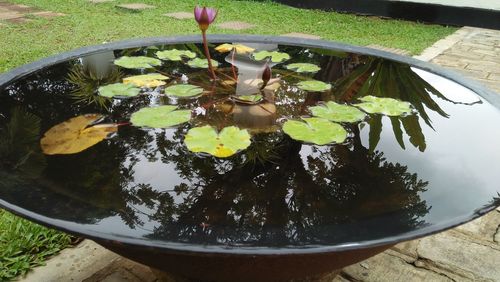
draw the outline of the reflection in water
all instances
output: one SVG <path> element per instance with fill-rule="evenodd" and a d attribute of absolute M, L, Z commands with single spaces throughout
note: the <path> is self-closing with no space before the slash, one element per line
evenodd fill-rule
<path fill-rule="evenodd" d="M 73 65 L 68 75 L 68 81 L 75 86 L 74 90 L 71 93 L 72 98 L 78 103 L 85 105 L 91 105 L 93 104 L 106 109 L 112 101 L 108 98 L 98 95 L 97 90 L 100 86 L 108 85 L 113 83 L 120 82 L 123 77 L 123 73 L 112 63 L 115 58 L 112 51 L 108 51 L 87 56 L 81 59 L 81 61 Z"/>
<path fill-rule="evenodd" d="M 171 74 L 173 81 L 188 79 L 191 84 L 202 86 L 211 93 L 195 99 L 173 99 L 156 95 L 142 95 L 134 99 L 116 101 L 103 107 L 99 101 L 90 102 L 98 86 L 120 80 L 125 75 L 137 74 L 134 70 L 121 74 L 112 65 L 100 64 L 111 59 L 111 53 L 69 62 L 40 71 L 25 79 L 7 86 L 0 95 L 0 113 L 4 116 L 0 123 L 0 149 L 1 163 L 0 198 L 44 215 L 85 225 L 88 230 L 187 243 L 259 246 L 281 246 L 321 244 L 336 244 L 381 238 L 414 231 L 457 216 L 442 208 L 437 215 L 435 206 L 445 199 L 455 203 L 476 193 L 463 185 L 458 177 L 463 171 L 443 165 L 434 171 L 456 189 L 456 193 L 441 195 L 439 182 L 422 167 L 413 165 L 423 156 L 454 156 L 463 152 L 426 140 L 420 122 L 437 131 L 454 123 L 453 113 L 470 113 L 467 105 L 454 103 L 404 64 L 347 53 L 287 47 L 279 47 L 293 57 L 292 62 L 308 61 L 323 67 L 317 74 L 297 74 L 287 71 L 279 64 L 272 68 L 278 79 L 262 90 L 259 83 L 263 64 L 251 65 L 245 57 L 226 57 L 236 62 L 238 74 L 237 84 L 215 88 L 208 82 L 206 71 L 195 71 L 181 64 L 167 63 L 156 71 Z M 76 155 L 42 156 L 38 145 L 40 133 L 73 116 L 91 112 L 105 114 L 111 122 L 127 122 L 132 113 L 146 105 L 171 104 L 181 108 L 198 109 L 192 122 L 172 129 L 143 129 L 123 125 L 116 136 Z M 389 97 L 411 102 L 417 114 L 385 120 L 374 114 L 366 122 L 346 126 L 352 135 L 346 144 L 315 146 L 294 141 L 280 131 L 282 120 L 308 115 L 307 107 L 322 101 L 353 102 L 366 95 Z M 253 134 L 251 147 L 227 159 L 218 159 L 188 152 L 182 138 L 191 127 L 210 124 L 220 128 L 232 125 L 248 129 Z M 319 93 L 302 91 L 294 85 L 304 77 L 333 83 L 333 90 Z M 261 94 L 264 101 L 247 103 L 230 98 L 227 94 Z M 392 147 L 382 132 L 389 129 L 389 122 L 398 145 Z M 495 196 L 486 186 L 477 200 L 485 203 Z M 122 51 L 130 55 L 149 55 L 152 48 Z M 468 139 L 453 140 L 458 148 L 471 147 Z M 232 68 L 222 65 L 218 70 L 232 78 Z M 478 207 L 465 201 L 461 206 L 473 212 Z M 405 149 L 403 129 L 413 146 Z M 367 138 L 362 132 L 367 124 L 371 128 Z M 439 145 L 439 154 L 425 148 Z M 500 116 L 492 111 L 484 113 L 488 118 Z M 469 168 L 468 172 L 477 178 L 478 171 Z M 220 63 L 226 58 L 216 53 L 216 58 Z M 70 92 L 83 99 L 71 99 Z M 265 46 L 273 50 L 278 46 Z"/>
<path fill-rule="evenodd" d="M 403 128 L 409 137 L 410 143 L 423 152 L 426 147 L 425 137 L 422 133 L 421 126 L 419 120 L 422 119 L 429 127 L 433 128 L 431 120 L 426 110 L 434 111 L 443 117 L 448 118 L 448 114 L 444 111 L 434 99 L 437 98 L 448 102 L 455 103 L 455 102 L 447 98 L 426 81 L 419 76 L 409 65 L 393 61 L 376 58 L 367 58 L 361 63 L 348 75 L 340 79 L 335 90 L 335 100 L 338 102 L 350 102 L 358 98 L 370 95 L 380 97 L 387 97 L 406 101 L 412 104 L 418 115 L 411 115 L 403 117 L 390 117 L 393 132 L 396 139 L 401 148 L 405 149 L 405 145 L 403 139 Z M 369 142 L 370 150 L 373 151 L 376 147 L 380 139 L 380 133 L 382 129 L 382 116 L 372 116 L 369 122 L 370 127 Z"/>

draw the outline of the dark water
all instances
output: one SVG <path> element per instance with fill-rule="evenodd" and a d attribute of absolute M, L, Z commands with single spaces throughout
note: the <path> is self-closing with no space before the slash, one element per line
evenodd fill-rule
<path fill-rule="evenodd" d="M 217 101 L 232 93 L 256 92 L 243 85 L 215 88 L 216 94 L 188 100 L 173 100 L 155 91 L 132 99 L 112 101 L 95 95 L 97 87 L 120 81 L 124 77 L 141 72 L 117 68 L 111 61 L 123 55 L 153 55 L 157 49 L 151 48 L 108 52 L 73 60 L 44 69 L 0 88 L 0 199 L 45 216 L 60 220 L 58 224 L 74 230 L 204 245 L 283 246 L 339 245 L 421 232 L 468 217 L 499 201 L 500 152 L 498 145 L 500 138 L 500 111 L 466 88 L 440 77 L 397 62 L 362 55 L 280 46 L 279 50 L 292 55 L 290 61 L 272 67 L 274 77 L 281 77 L 281 87 L 275 91 L 265 90 L 267 112 L 254 105 L 237 105 L 238 111 Z M 39 139 L 49 128 L 72 117 L 88 113 L 103 113 L 107 122 L 126 123 L 131 114 L 143 107 L 161 104 L 175 104 L 184 109 L 195 109 L 198 114 L 192 121 L 172 129 L 143 129 L 128 125 L 120 126 L 117 134 L 78 154 L 49 156 L 41 153 Z M 416 114 L 394 118 L 372 115 L 362 123 L 346 125 L 351 135 L 345 144 L 321 146 L 309 145 L 293 140 L 280 130 L 284 120 L 307 115 L 307 107 L 329 100 L 350 104 L 365 95 L 389 97 L 411 102 Z M 191 153 L 183 143 L 183 137 L 190 128 L 207 124 L 220 128 L 231 125 L 249 129 L 252 134 L 252 145 L 244 151 L 225 159 Z M 322 70 L 314 75 L 304 76 L 332 83 L 333 90 L 321 93 L 305 92 L 294 86 L 301 78 L 283 67 L 293 62 L 309 62 L 321 66 Z M 205 70 L 192 69 L 180 63 L 165 62 L 156 70 L 167 74 L 176 81 L 188 79 L 189 83 L 212 89 Z M 241 79 L 247 66 L 250 74 L 259 72 L 261 67 L 239 57 Z M 232 71 L 224 56 L 213 51 L 222 72 L 230 77 Z M 180 49 L 200 46 L 175 46 Z M 206 108 L 205 116 L 199 111 Z"/>

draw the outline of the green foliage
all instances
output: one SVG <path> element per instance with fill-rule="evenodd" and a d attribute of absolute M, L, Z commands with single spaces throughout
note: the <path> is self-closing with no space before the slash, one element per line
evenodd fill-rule
<path fill-rule="evenodd" d="M 171 49 L 173 50 L 168 50 L 160 51 L 156 52 L 156 56 L 160 59 L 164 60 L 177 61 L 182 61 L 183 58 L 193 59 L 197 56 L 194 52 L 187 50 L 183 50 Z"/>
<path fill-rule="evenodd" d="M 161 61 L 155 58 L 140 56 L 134 57 L 124 56 L 119 58 L 114 61 L 114 64 L 128 69 L 146 69 L 161 65 Z"/>
<path fill-rule="evenodd" d="M 313 80 L 309 80 L 307 81 L 302 81 L 297 84 L 297 87 L 303 90 L 307 91 L 320 92 L 324 91 L 329 90 L 331 89 L 331 85 L 321 81 Z"/>
<path fill-rule="evenodd" d="M 222 129 L 218 134 L 213 127 L 207 125 L 202 127 L 196 127 L 189 130 L 185 137 L 184 142 L 189 150 L 196 153 L 201 152 L 210 154 L 217 157 L 223 158 L 231 156 L 239 151 L 247 148 L 251 144 L 250 135 L 247 130 L 242 130 L 234 126 L 226 127 Z"/>
<path fill-rule="evenodd" d="M 347 137 L 347 131 L 339 124 L 320 118 L 303 118 L 303 121 L 289 120 L 284 123 L 283 127 L 283 131 L 293 139 L 319 145 L 324 145 L 332 143 L 341 143 L 345 141 Z"/>
<path fill-rule="evenodd" d="M 63 233 L 46 228 L 15 216 L 3 210 L 0 210 L 0 281 L 7 281 L 13 279 L 17 276 L 25 274 L 30 269 L 36 266 L 42 265 L 47 258 L 56 254 L 71 243 L 71 237 Z"/>
<path fill-rule="evenodd" d="M 381 114 L 389 116 L 400 116 L 411 113 L 411 108 L 410 103 L 390 98 L 385 98 L 370 96 L 366 96 L 359 99 L 364 103 L 354 104 L 354 105 L 360 108 L 369 113 L 374 114 Z"/>
<path fill-rule="evenodd" d="M 85 68 L 81 65 L 74 65 L 68 75 L 68 81 L 76 86 L 74 90 L 71 93 L 71 97 L 78 103 L 93 105 L 93 104 L 106 109 L 110 103 L 110 99 L 99 95 L 95 91 L 98 87 L 109 84 L 115 83 L 120 81 L 123 75 L 116 67 L 107 75 L 103 77 L 95 73 L 95 71 L 91 68 Z"/>
<path fill-rule="evenodd" d="M 143 108 L 136 112 L 132 114 L 130 121 L 135 126 L 147 127 L 156 128 L 166 128 L 178 125 L 186 122 L 191 119 L 191 110 L 176 110 L 176 106 L 165 105 L 156 107 Z"/>
<path fill-rule="evenodd" d="M 188 65 L 193 68 L 208 68 L 208 61 L 207 59 L 195 58 L 187 62 Z M 211 61 L 214 68 L 218 66 L 219 64 L 218 62 L 212 59 Z"/>
<path fill-rule="evenodd" d="M 261 61 L 267 58 L 270 58 L 272 63 L 279 63 L 290 59 L 290 56 L 286 53 L 275 51 L 265 51 L 265 50 L 253 54 L 254 59 L 258 61 Z"/>
<path fill-rule="evenodd" d="M 334 102 L 330 101 L 325 104 L 308 108 L 314 116 L 327 119 L 331 121 L 340 122 L 347 122 L 351 123 L 361 121 L 366 117 L 366 114 L 354 107 L 348 105 L 338 104 Z"/>
<path fill-rule="evenodd" d="M 109 98 L 117 97 L 118 98 L 128 98 L 137 96 L 140 92 L 140 89 L 130 84 L 116 83 L 104 86 L 99 87 L 98 92 L 101 96 Z"/>
<path fill-rule="evenodd" d="M 256 103 L 262 100 L 263 98 L 264 97 L 260 94 L 256 94 L 254 95 L 242 95 L 236 96 L 234 97 L 236 101 L 244 103 L 249 103 L 251 104 Z"/>
<path fill-rule="evenodd" d="M 173 85 L 166 88 L 165 90 L 165 94 L 169 96 L 172 96 L 180 98 L 191 98 L 202 94 L 203 93 L 203 89 L 199 87 L 193 85 L 187 84 L 176 84 L 178 85 Z"/>
<path fill-rule="evenodd" d="M 313 64 L 307 63 L 294 63 L 286 66 L 287 69 L 297 71 L 295 72 L 302 73 L 315 73 L 322 69 L 318 66 Z"/>

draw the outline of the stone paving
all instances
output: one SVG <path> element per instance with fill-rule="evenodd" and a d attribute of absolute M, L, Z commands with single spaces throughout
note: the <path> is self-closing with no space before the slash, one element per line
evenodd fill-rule
<path fill-rule="evenodd" d="M 58 13 L 50 11 L 39 11 L 29 6 L 18 4 L 14 4 L 3 1 L 0 0 L 0 21 L 3 21 L 16 24 L 30 21 L 29 17 L 30 15 L 38 17 L 47 18 L 57 17 L 66 15 L 62 13 Z"/>
<path fill-rule="evenodd" d="M 439 234 L 399 244 L 389 250 L 362 262 L 347 267 L 335 278 L 328 277 L 321 281 L 347 282 L 374 281 L 500 281 L 500 207 L 486 215 L 472 222 Z M 113 282 L 118 281 L 151 282 L 160 280 L 149 268 L 121 257 L 103 249 L 87 239 L 74 249 L 67 249 L 47 263 L 46 267 L 37 268 L 21 281 L 58 281 Z M 500 31 L 464 27 L 453 35 L 439 41 L 418 57 L 460 72 L 488 86 L 500 94 Z M 161 281 L 176 281 L 164 276 Z"/>

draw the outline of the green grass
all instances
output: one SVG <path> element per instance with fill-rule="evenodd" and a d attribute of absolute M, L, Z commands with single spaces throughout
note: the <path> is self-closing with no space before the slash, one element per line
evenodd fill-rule
<path fill-rule="evenodd" d="M 42 9 L 65 13 L 67 16 L 49 19 L 32 18 L 32 22 L 19 25 L 7 25 L 0 28 L 0 72 L 4 71 L 49 55 L 79 47 L 128 38 L 182 34 L 198 34 L 198 29 L 192 20 L 178 20 L 165 17 L 165 13 L 179 11 L 192 11 L 194 5 L 201 1 L 155 0 L 117 0 L 113 2 L 93 4 L 85 0 L 8 0 Z M 454 32 L 456 28 L 419 24 L 405 21 L 385 20 L 373 17 L 363 17 L 322 11 L 298 9 L 266 1 L 262 2 L 225 0 L 217 1 L 202 1 L 200 3 L 219 8 L 218 23 L 233 20 L 240 20 L 255 24 L 255 28 L 241 32 L 252 34 L 272 34 L 277 35 L 292 32 L 303 32 L 318 35 L 325 39 L 361 45 L 375 44 L 407 50 L 416 55 L 436 41 Z M 132 12 L 114 7 L 118 3 L 128 2 L 141 2 L 154 5 L 158 8 L 139 12 Z M 236 33 L 212 26 L 209 33 Z"/>
<path fill-rule="evenodd" d="M 32 22 L 16 25 L 7 23 L 0 28 L 0 72 L 4 72 L 12 68 L 50 55 L 80 47 L 129 38 L 183 34 L 199 34 L 198 28 L 192 20 L 177 20 L 161 16 L 168 12 L 191 11 L 196 2 L 219 8 L 218 23 L 233 20 L 246 21 L 257 26 L 242 33 L 278 35 L 293 32 L 300 32 L 318 35 L 325 39 L 360 45 L 375 44 L 408 50 L 413 54 L 417 54 L 438 40 L 454 32 L 456 28 L 419 24 L 404 21 L 384 20 L 372 17 L 360 17 L 330 12 L 297 9 L 265 1 L 261 2 L 221 0 L 217 1 L 167 0 L 117 0 L 110 3 L 92 4 L 85 0 L 8 0 L 17 3 L 24 4 L 46 10 L 64 13 L 68 16 L 47 19 L 31 17 Z M 53 254 L 70 243 L 70 237 L 18 218 L 0 209 L 0 280 L 6 280 L 17 275 L 25 273 L 29 268 L 41 264 L 46 257 Z M 159 8 L 137 13 L 115 8 L 116 3 L 141 2 L 154 5 Z M 236 33 L 212 26 L 209 33 Z"/>
<path fill-rule="evenodd" d="M 25 273 L 31 268 L 35 266 L 42 265 L 44 260 L 48 257 L 53 255 L 70 244 L 71 240 L 71 236 L 52 230 L 51 230 L 15 216 L 3 210 L 0 210 L 0 281 L 6 281 Z"/>

